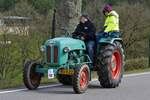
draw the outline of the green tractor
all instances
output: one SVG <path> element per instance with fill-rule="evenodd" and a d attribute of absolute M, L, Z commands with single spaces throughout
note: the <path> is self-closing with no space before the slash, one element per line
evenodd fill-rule
<path fill-rule="evenodd" d="M 86 46 L 83 40 L 82 41 L 80 36 L 76 39 L 75 39 L 71 37 L 60 37 L 47 40 L 41 47 L 41 50 L 43 54 L 43 58 L 40 62 L 32 61 L 27 61 L 24 66 L 23 75 L 23 80 L 25 85 L 29 90 L 33 90 L 38 88 L 40 84 L 41 78 L 45 75 L 47 75 L 48 79 L 52 79 L 56 77 L 61 84 L 66 85 L 72 85 L 75 93 L 84 93 L 87 89 L 89 83 L 92 79 L 91 77 L 92 71 L 97 71 L 98 79 L 100 83 L 103 88 L 113 88 L 118 87 L 120 83 L 123 76 L 124 66 L 124 52 L 121 38 L 110 38 L 112 37 L 103 38 L 100 40 L 96 50 L 95 51 L 95 63 L 96 67 L 92 66 L 92 62 L 89 57 L 86 50 Z"/>

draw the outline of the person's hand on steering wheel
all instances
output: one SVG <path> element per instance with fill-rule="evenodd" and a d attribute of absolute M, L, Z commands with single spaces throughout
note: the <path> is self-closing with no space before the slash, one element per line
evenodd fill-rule
<path fill-rule="evenodd" d="M 81 38 L 81 40 L 83 40 L 84 42 L 85 39 L 83 35 Z"/>
<path fill-rule="evenodd" d="M 87 39 L 88 39 L 88 35 L 86 33 L 82 32 L 78 32 L 77 34 L 76 32 L 76 36 L 75 34 L 74 38 L 83 40 L 83 41 Z"/>
<path fill-rule="evenodd" d="M 81 38 L 83 40 L 87 40 L 88 38 L 88 36 L 85 32 Z"/>

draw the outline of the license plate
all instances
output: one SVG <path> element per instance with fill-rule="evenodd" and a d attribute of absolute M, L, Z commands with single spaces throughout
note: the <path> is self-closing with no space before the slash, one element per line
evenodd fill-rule
<path fill-rule="evenodd" d="M 48 79 L 53 79 L 54 77 L 54 70 L 52 69 L 48 69 Z"/>
<path fill-rule="evenodd" d="M 74 74 L 74 70 L 72 69 L 60 69 L 59 72 L 59 74 L 68 75 L 73 75 Z"/>

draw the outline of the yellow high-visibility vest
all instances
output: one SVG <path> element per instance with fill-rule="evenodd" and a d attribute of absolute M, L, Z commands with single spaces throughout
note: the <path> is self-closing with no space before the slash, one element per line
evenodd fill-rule
<path fill-rule="evenodd" d="M 119 16 L 115 11 L 111 11 L 106 17 L 106 18 L 105 22 L 104 27 L 106 27 L 104 31 L 105 32 L 118 31 L 119 31 Z"/>

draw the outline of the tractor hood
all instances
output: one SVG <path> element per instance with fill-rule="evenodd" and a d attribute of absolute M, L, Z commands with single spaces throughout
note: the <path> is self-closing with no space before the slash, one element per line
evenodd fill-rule
<path fill-rule="evenodd" d="M 46 41 L 45 45 L 55 45 L 62 48 L 67 47 L 71 50 L 84 49 L 85 51 L 86 47 L 84 42 L 80 40 L 67 37 L 60 37 L 58 38 L 50 39 Z"/>
<path fill-rule="evenodd" d="M 68 60 L 68 54 L 69 54 L 68 52 L 76 50 L 86 50 L 86 47 L 84 42 L 80 40 L 67 37 L 60 37 L 58 38 L 50 39 L 46 41 L 42 48 L 43 50 L 44 52 L 45 50 L 45 59 L 47 60 L 45 60 L 47 63 L 60 65 L 65 64 Z"/>

